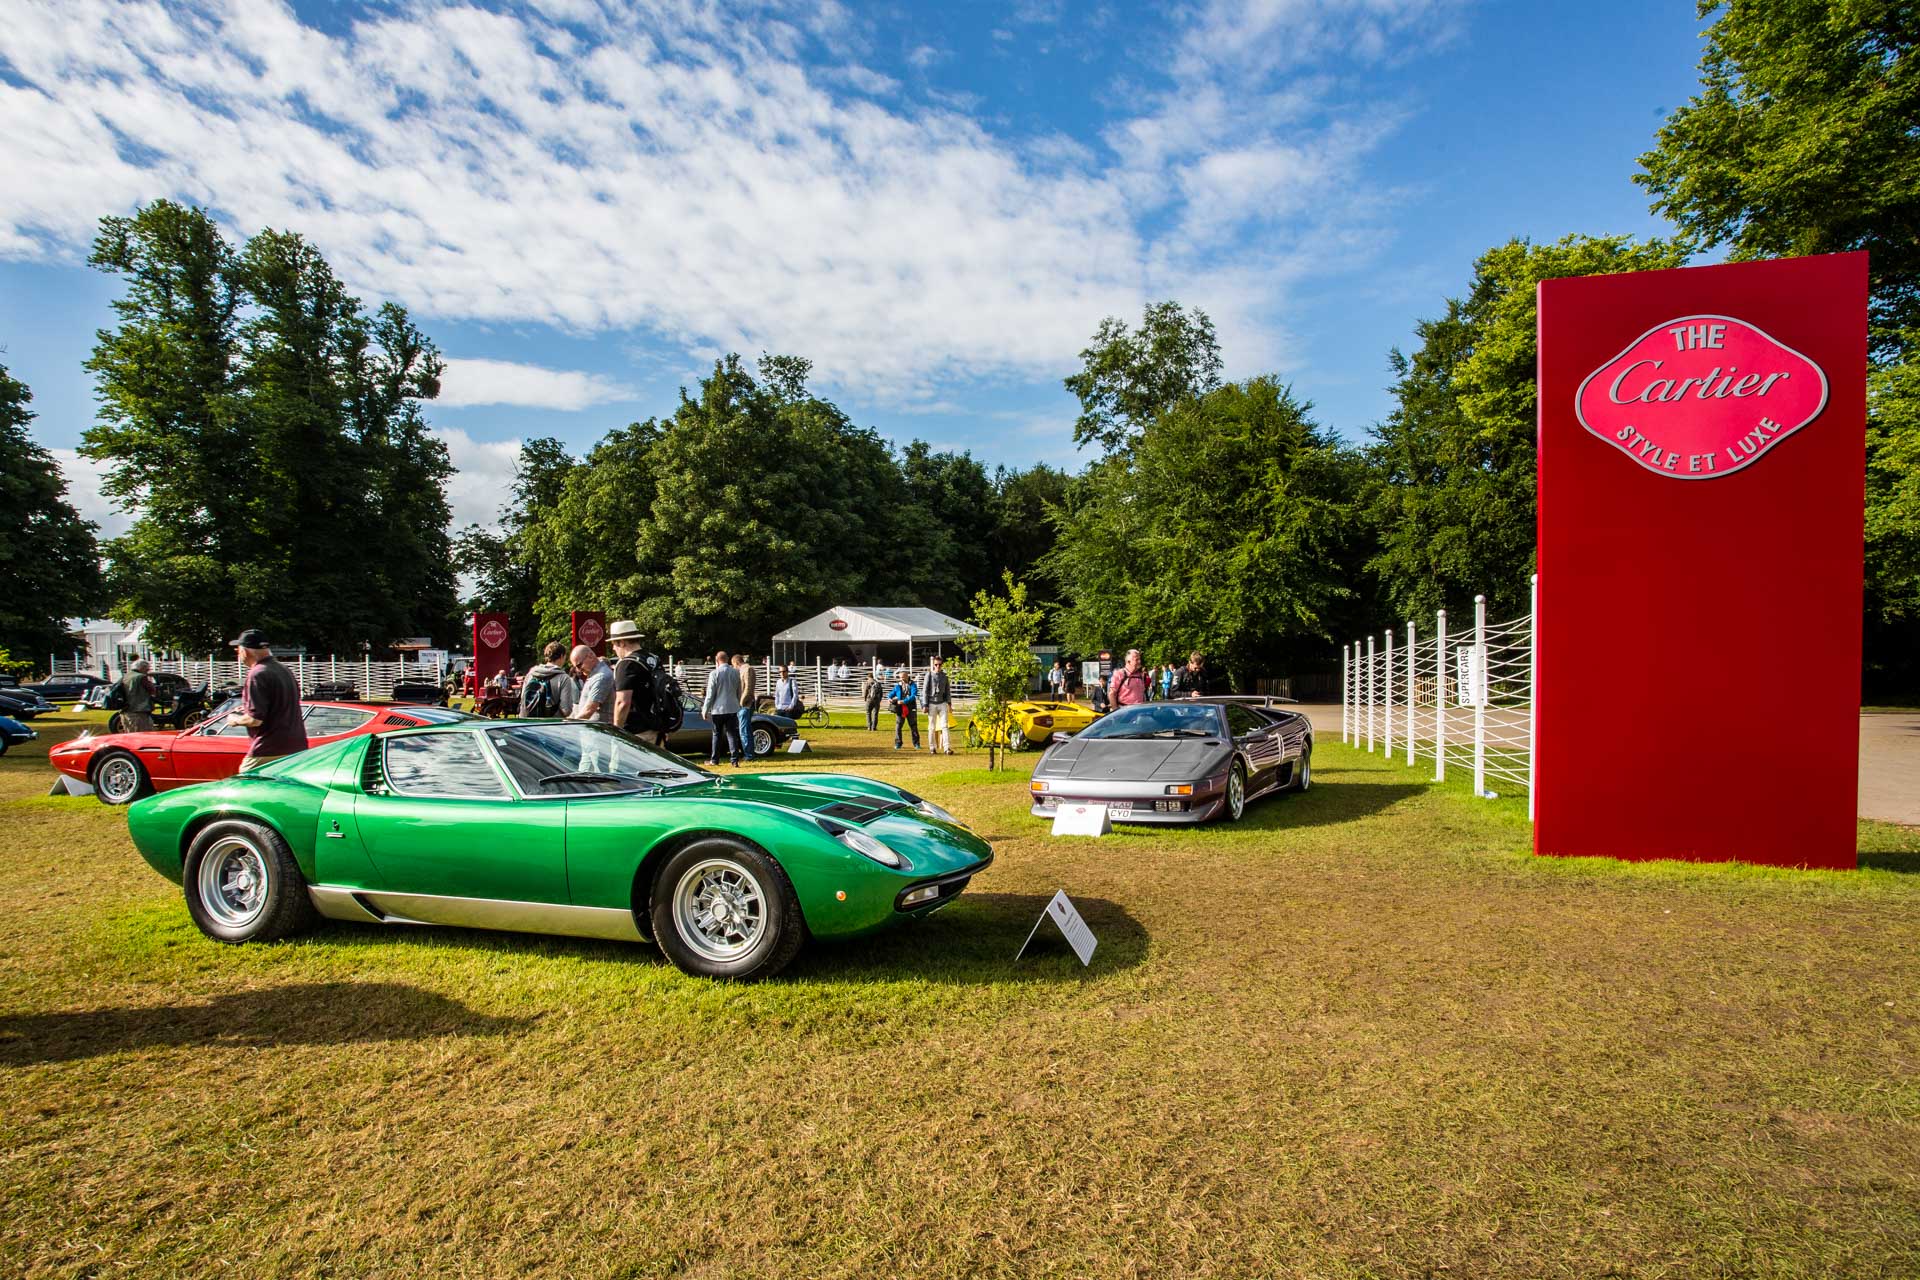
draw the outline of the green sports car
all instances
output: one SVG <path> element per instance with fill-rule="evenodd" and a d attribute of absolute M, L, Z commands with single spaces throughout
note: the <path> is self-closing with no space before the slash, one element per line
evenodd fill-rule
<path fill-rule="evenodd" d="M 149 796 L 128 809 L 129 830 L 140 853 L 157 871 L 183 886 L 191 919 L 209 938 L 234 943 L 285 937 L 322 916 L 342 920 L 467 926 L 653 942 L 683 971 L 715 977 L 762 978 L 785 967 L 808 937 L 852 937 L 943 906 L 992 860 L 990 847 L 939 807 L 885 783 L 851 776 L 794 773 L 716 776 L 607 727 L 588 723 L 468 721 L 345 739 L 285 758 L 245 775 Z"/>

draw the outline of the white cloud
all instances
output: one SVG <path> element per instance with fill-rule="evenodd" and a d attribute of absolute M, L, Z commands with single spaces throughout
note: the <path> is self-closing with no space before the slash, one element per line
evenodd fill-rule
<path fill-rule="evenodd" d="M 452 515 L 451 526 L 456 531 L 470 524 L 493 527 L 498 525 L 500 510 L 508 503 L 521 449 L 519 439 L 495 442 L 479 441 L 462 429 L 436 426 L 429 430 L 447 446 L 456 474 L 448 484 L 447 496 Z"/>
<path fill-rule="evenodd" d="M 486 359 L 447 358 L 440 393 L 433 403 L 438 406 L 506 405 L 564 410 L 578 410 L 632 396 L 631 389 L 613 380 L 589 372 L 557 370 L 534 365 Z"/>
<path fill-rule="evenodd" d="M 1056 137 L 1020 144 L 990 132 L 963 96 L 893 102 L 893 80 L 847 60 L 861 42 L 840 6 L 783 2 L 749 15 L 693 0 L 631 8 L 560 0 L 499 12 L 429 0 L 375 8 L 331 34 L 302 24 L 287 5 L 266 0 L 18 0 L 8 8 L 7 81 L 0 83 L 0 171 L 34 178 L 0 184 L 0 257 L 76 254 L 101 216 L 165 194 L 211 206 L 242 233 L 271 225 L 305 232 L 362 294 L 400 299 L 424 316 L 662 334 L 689 350 L 792 351 L 810 356 L 822 381 L 896 401 L 923 398 L 957 378 L 1059 376 L 1099 319 L 1169 295 L 1211 311 L 1225 334 L 1248 333 L 1262 355 L 1280 349 L 1285 284 L 1315 267 L 1314 246 L 1348 221 L 1367 137 L 1337 130 L 1315 80 L 1277 75 L 1318 58 L 1380 59 L 1433 27 L 1443 0 L 1217 0 L 1194 11 L 1164 61 L 1172 87 L 1107 132 L 1113 155 L 1078 154 Z M 587 376 L 542 369 L 490 374 L 467 361 L 447 403 L 591 402 L 617 392 Z M 810 39 L 832 49 L 825 66 L 808 66 Z M 942 53 L 922 45 L 906 58 L 922 69 Z"/>
<path fill-rule="evenodd" d="M 130 526 L 131 518 L 118 510 L 102 491 L 105 472 L 104 465 L 82 456 L 73 449 L 55 448 L 49 450 L 59 466 L 67 484 L 66 499 L 83 518 L 93 521 L 98 527 L 98 537 L 102 541 L 124 534 Z"/>

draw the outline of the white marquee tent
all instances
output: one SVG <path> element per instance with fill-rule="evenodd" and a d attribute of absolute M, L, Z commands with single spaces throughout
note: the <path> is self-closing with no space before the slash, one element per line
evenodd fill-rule
<path fill-rule="evenodd" d="M 941 652 L 964 635 L 981 632 L 977 627 L 931 609 L 836 606 L 773 636 L 771 653 L 776 662 L 806 661 L 809 645 L 854 652 L 864 661 L 880 656 L 880 649 L 904 646 L 907 664 L 912 667 L 915 646 Z"/>

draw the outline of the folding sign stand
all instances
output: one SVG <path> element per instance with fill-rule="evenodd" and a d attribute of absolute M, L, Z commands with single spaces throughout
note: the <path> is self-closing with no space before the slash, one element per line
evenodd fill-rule
<path fill-rule="evenodd" d="M 1063 890 L 1058 890 L 1052 898 L 1015 956 L 1016 961 L 1022 958 L 1045 922 L 1051 918 L 1084 966 L 1089 966 L 1097 945 L 1097 940 Z"/>

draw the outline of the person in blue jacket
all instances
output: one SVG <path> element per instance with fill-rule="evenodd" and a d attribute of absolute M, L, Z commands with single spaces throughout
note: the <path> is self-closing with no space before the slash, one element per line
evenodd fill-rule
<path fill-rule="evenodd" d="M 917 723 L 917 713 L 920 694 L 918 686 L 910 670 L 903 669 L 899 678 L 893 685 L 888 696 L 896 717 L 895 750 L 902 748 L 902 732 L 903 728 L 911 734 L 912 744 L 916 750 L 921 746 Z"/>

